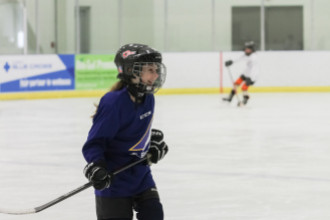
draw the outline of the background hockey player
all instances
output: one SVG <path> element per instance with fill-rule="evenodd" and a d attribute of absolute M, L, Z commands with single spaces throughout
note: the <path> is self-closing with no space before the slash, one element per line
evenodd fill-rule
<path fill-rule="evenodd" d="M 96 201 L 96 212 L 98 220 L 132 220 L 134 209 L 137 213 L 137 220 L 163 220 L 163 209 L 150 168 L 151 163 L 156 163 L 166 155 L 168 148 L 163 139 L 163 133 L 159 130 L 151 129 L 155 102 L 153 93 L 159 89 L 164 82 L 166 74 L 165 67 L 162 63 L 162 57 L 160 53 L 146 45 L 138 44 L 129 44 L 121 47 L 116 54 L 115 63 L 118 69 L 118 77 L 120 81 L 112 87 L 111 91 L 105 94 L 101 99 L 93 119 L 93 124 L 89 132 L 87 140 L 82 149 L 84 157 L 88 163 L 84 170 L 85 176 L 92 182 L 95 189 Z M 145 157 L 148 153 L 149 157 L 148 163 L 140 163 L 114 176 L 110 174 L 126 165 Z"/>
<path fill-rule="evenodd" d="M 243 93 L 243 99 L 242 104 L 246 105 L 249 99 L 248 88 L 255 83 L 257 75 L 258 75 L 258 67 L 257 58 L 255 52 L 255 45 L 253 41 L 249 41 L 244 44 L 244 54 L 241 56 L 236 60 L 229 60 L 225 62 L 225 66 L 228 67 L 236 63 L 241 62 L 245 62 L 246 66 L 243 72 L 239 78 L 234 82 L 233 88 L 230 93 L 228 97 L 222 99 L 225 101 L 231 102 L 232 98 L 233 98 L 237 91 L 237 89 L 241 84 L 241 88 Z"/>

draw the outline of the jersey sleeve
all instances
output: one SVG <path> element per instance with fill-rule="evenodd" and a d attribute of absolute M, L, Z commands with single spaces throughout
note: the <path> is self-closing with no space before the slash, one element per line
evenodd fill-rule
<path fill-rule="evenodd" d="M 116 106 L 105 103 L 101 100 L 96 114 L 93 119 L 93 124 L 89 132 L 87 140 L 83 147 L 82 151 L 85 159 L 88 163 L 97 161 L 104 160 L 104 154 L 107 144 L 116 134 L 118 130 L 119 121 L 118 112 Z"/>

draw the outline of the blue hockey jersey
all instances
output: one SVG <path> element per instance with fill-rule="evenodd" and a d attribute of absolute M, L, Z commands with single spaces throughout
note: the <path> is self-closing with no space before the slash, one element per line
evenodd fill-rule
<path fill-rule="evenodd" d="M 144 102 L 138 105 L 132 101 L 126 88 L 120 89 L 122 90 L 109 92 L 101 98 L 96 114 L 93 119 L 93 124 L 89 132 L 87 140 L 82 149 L 84 157 L 88 163 L 102 160 L 106 161 L 108 170 L 113 172 L 128 164 L 138 160 L 146 155 L 149 147 L 152 120 L 154 111 L 154 98 L 153 94 L 147 94 Z M 116 175 L 111 183 L 110 187 L 101 191 L 95 190 L 96 196 L 117 197 L 126 197 L 135 195 L 150 188 L 155 186 L 151 173 L 150 167 L 142 163 L 140 163 Z"/>

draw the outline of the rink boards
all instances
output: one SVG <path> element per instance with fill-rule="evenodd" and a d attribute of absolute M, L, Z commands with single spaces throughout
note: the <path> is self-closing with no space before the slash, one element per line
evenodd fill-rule
<path fill-rule="evenodd" d="M 0 56 L 0 99 L 24 99 L 70 97 L 90 97 L 103 95 L 117 80 L 117 71 L 113 60 L 115 55 L 16 55 Z M 258 60 L 259 74 L 256 84 L 249 89 L 250 92 L 330 92 L 330 82 L 329 65 L 330 52 L 320 52 L 295 51 L 291 52 L 257 52 Z M 167 68 L 167 76 L 165 84 L 158 94 L 212 94 L 228 92 L 231 87 L 228 69 L 223 65 L 224 61 L 242 56 L 242 52 L 196 52 L 194 53 L 163 53 L 163 61 Z M 238 63 L 230 67 L 234 78 L 238 77 L 244 69 L 244 63 Z"/>

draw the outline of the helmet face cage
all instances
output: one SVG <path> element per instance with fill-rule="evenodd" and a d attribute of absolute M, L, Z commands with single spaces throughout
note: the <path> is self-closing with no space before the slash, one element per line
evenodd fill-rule
<path fill-rule="evenodd" d="M 115 63 L 118 69 L 118 78 L 126 85 L 128 89 L 131 94 L 139 99 L 148 93 L 155 93 L 163 84 L 165 80 L 166 76 L 166 69 L 162 62 L 162 57 L 161 53 L 154 49 L 146 45 L 140 44 L 128 44 L 121 47 L 117 52 L 115 59 Z M 152 74 L 157 74 L 159 77 L 143 77 L 143 70 L 145 65 L 153 65 L 157 69 L 152 71 L 157 73 L 151 73 Z M 149 82 L 142 82 L 143 79 Z M 153 81 L 155 80 L 155 82 L 150 82 Z"/>
<path fill-rule="evenodd" d="M 159 62 L 135 62 L 133 65 L 132 73 L 134 77 L 138 79 L 138 83 L 136 83 L 139 92 L 144 93 L 154 93 L 158 91 L 161 88 L 165 81 L 166 77 L 166 69 L 165 65 Z M 142 71 L 144 66 L 152 66 L 156 68 L 156 72 L 158 76 L 154 83 L 151 85 L 149 85 L 142 81 L 142 76 L 143 72 Z"/>
<path fill-rule="evenodd" d="M 247 48 L 251 49 L 254 53 L 255 49 L 255 43 L 252 41 L 247 41 L 249 42 L 245 42 L 244 46 L 244 50 Z"/>

